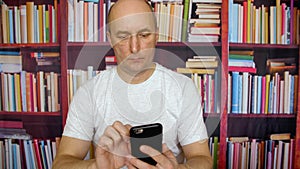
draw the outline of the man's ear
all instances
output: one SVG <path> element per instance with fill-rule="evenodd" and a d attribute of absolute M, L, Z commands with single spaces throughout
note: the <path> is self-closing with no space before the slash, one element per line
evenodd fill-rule
<path fill-rule="evenodd" d="M 113 47 L 113 45 L 111 39 L 111 35 L 109 31 L 107 31 L 106 34 L 111 47 Z"/>

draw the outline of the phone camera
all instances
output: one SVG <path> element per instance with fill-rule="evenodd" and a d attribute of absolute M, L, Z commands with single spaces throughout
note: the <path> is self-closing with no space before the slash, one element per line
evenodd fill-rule
<path fill-rule="evenodd" d="M 139 134 L 143 133 L 143 129 L 141 128 L 136 129 L 134 130 L 135 134 Z"/>

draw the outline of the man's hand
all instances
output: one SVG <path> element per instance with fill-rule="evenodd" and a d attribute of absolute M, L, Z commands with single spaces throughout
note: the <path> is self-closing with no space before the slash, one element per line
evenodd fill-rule
<path fill-rule="evenodd" d="M 154 149 L 148 146 L 144 145 L 140 147 L 140 150 L 151 157 L 157 162 L 156 166 L 153 166 L 140 160 L 136 158 L 131 158 L 126 164 L 128 168 L 129 169 L 141 168 L 154 169 L 158 168 L 159 169 L 177 169 L 178 167 L 178 163 L 176 159 L 176 158 L 172 152 L 166 145 L 167 144 L 163 144 L 162 147 L 163 153 L 161 153 Z"/>
<path fill-rule="evenodd" d="M 96 163 L 96 168 L 99 169 L 111 169 L 120 168 L 125 165 L 127 158 L 130 154 L 129 147 L 130 146 L 129 141 L 129 131 L 131 127 L 130 125 L 124 125 L 120 122 L 116 121 L 113 125 L 109 126 L 105 129 L 104 134 L 100 137 L 97 148 L 96 149 L 95 155 Z"/>

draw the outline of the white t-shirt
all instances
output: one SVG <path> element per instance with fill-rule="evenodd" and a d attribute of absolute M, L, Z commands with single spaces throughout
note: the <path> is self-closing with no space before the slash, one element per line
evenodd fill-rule
<path fill-rule="evenodd" d="M 203 118 L 198 91 L 190 78 L 172 71 L 156 63 L 156 68 L 151 77 L 144 82 L 139 84 L 129 84 L 123 81 L 118 75 L 116 68 L 104 71 L 80 87 L 74 96 L 69 108 L 68 116 L 63 135 L 89 141 L 93 140 L 94 144 L 97 144 L 100 137 L 108 125 L 112 125 L 116 120 L 120 121 L 124 124 L 129 124 L 133 126 L 152 123 L 161 123 L 163 126 L 163 141 L 173 152 L 176 157 L 182 152 L 181 146 L 207 139 L 207 133 Z"/>

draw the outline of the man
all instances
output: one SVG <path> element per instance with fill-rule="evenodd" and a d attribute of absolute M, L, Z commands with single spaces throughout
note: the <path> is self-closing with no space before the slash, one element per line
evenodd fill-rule
<path fill-rule="evenodd" d="M 55 169 L 61 168 L 65 169 L 69 168 L 76 169 L 88 168 L 95 169 L 136 168 L 212 168 L 212 161 L 208 147 L 206 128 L 204 124 L 200 105 L 200 101 L 197 91 L 191 79 L 171 71 L 158 64 L 153 62 L 158 37 L 155 17 L 150 6 L 143 0 L 119 0 L 111 7 L 108 18 L 108 29 L 107 36 L 117 58 L 118 65 L 116 69 L 108 70 L 102 72 L 79 89 L 74 97 L 69 109 L 68 118 L 53 167 Z M 130 155 L 129 130 L 132 126 L 153 123 L 158 122 L 163 125 L 163 152 L 159 153 L 153 148 L 145 146 L 140 147 L 141 151 L 151 156 L 157 162 L 157 166 L 152 166 Z M 96 146 L 95 159 L 89 160 L 83 160 L 89 149 L 92 140 Z"/>

